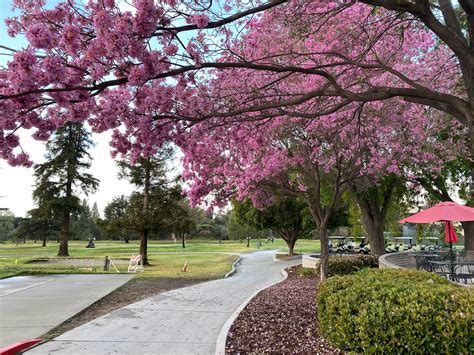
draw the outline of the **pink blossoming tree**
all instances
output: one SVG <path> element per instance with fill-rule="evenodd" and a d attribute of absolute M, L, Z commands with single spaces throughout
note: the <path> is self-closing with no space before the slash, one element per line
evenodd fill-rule
<path fill-rule="evenodd" d="M 213 205 L 224 205 L 230 196 L 237 195 L 239 199 L 251 198 L 254 205 L 261 206 L 271 204 L 276 196 L 288 196 L 297 197 L 305 201 L 318 228 L 321 245 L 321 277 L 326 278 L 328 270 L 328 247 L 327 226 L 329 218 L 341 194 L 353 183 L 374 183 L 386 173 L 402 174 L 416 159 L 419 164 L 430 164 L 432 169 L 440 169 L 438 155 L 447 152 L 432 140 L 431 119 L 416 112 L 418 106 L 410 104 L 397 104 L 405 110 L 395 110 L 391 113 L 398 116 L 397 121 L 383 116 L 389 106 L 387 101 L 387 106 L 371 107 L 371 115 L 348 109 L 316 119 L 289 117 L 276 117 L 265 123 L 233 123 L 216 127 L 222 120 L 209 120 L 194 126 L 183 142 L 185 176 L 191 183 L 188 195 L 193 203 L 207 202 Z M 415 126 L 410 123 L 414 114 L 425 121 Z M 384 252 L 374 243 L 374 252 L 379 255 Z"/>
<path fill-rule="evenodd" d="M 173 139 L 183 147 L 187 125 L 207 120 L 213 121 L 208 129 L 232 122 L 259 121 L 263 124 L 274 118 L 313 120 L 319 117 L 344 117 L 347 112 L 370 109 L 402 110 L 403 100 L 415 107 L 412 123 L 418 132 L 424 129 L 420 116 L 428 108 L 450 115 L 466 128 L 470 144 L 470 153 L 474 152 L 474 74 L 474 6 L 469 1 L 461 0 L 458 5 L 449 0 L 438 1 L 378 0 L 328 2 L 316 0 L 224 3 L 222 7 L 208 1 L 174 1 L 133 0 L 131 11 L 121 8 L 115 0 L 63 1 L 52 8 L 46 8 L 43 0 L 13 0 L 12 4 L 20 10 L 20 16 L 8 20 L 10 36 L 25 35 L 29 45 L 22 49 L 1 47 L 13 56 L 6 68 L 0 69 L 0 155 L 14 165 L 31 163 L 26 152 L 22 151 L 17 134 L 20 128 L 33 129 L 35 138 L 45 140 L 67 121 L 80 122 L 86 121 L 97 131 L 114 130 L 112 145 L 114 154 L 128 154 L 135 161 L 141 155 L 152 155 L 165 140 Z M 466 248 L 474 250 L 474 226 L 466 227 Z M 431 123 L 436 125 L 438 114 L 434 113 Z M 365 123 L 372 126 L 379 124 L 376 120 Z M 396 121 L 397 115 L 383 116 Z"/>

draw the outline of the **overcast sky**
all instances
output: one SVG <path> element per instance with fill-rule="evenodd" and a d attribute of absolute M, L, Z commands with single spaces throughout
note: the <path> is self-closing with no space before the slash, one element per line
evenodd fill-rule
<path fill-rule="evenodd" d="M 100 135 L 94 134 L 93 139 L 96 145 L 90 152 L 94 159 L 90 172 L 101 181 L 98 191 L 88 197 L 90 204 L 97 203 L 101 214 L 107 203 L 111 201 L 113 197 L 122 194 L 130 194 L 133 190 L 133 186 L 125 181 L 116 179 L 118 170 L 113 160 L 110 156 L 110 151 L 108 143 L 110 139 L 110 133 Z M 32 198 L 32 192 L 34 183 L 33 168 L 10 167 L 5 161 L 0 160 L 0 203 L 0 207 L 7 207 L 17 216 L 24 216 L 27 211 L 35 207 Z M 7 36 L 4 19 L 13 15 L 10 4 L 11 0 L 0 0 L 0 43 L 7 46 L 15 48 L 20 48 L 25 45 L 25 41 L 11 38 Z M 29 153 L 35 163 L 39 163 L 44 161 L 45 148 L 43 143 L 33 140 L 30 136 L 31 132 L 24 131 L 20 135 L 23 149 Z M 5 65 L 9 58 L 1 54 L 0 58 L 0 65 Z M 49 0 L 48 4 L 56 1 L 54 0 Z M 0 50 L 2 54 L 6 51 Z"/>

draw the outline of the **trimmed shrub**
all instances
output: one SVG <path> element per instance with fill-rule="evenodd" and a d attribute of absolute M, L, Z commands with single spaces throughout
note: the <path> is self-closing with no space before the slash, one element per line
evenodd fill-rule
<path fill-rule="evenodd" d="M 332 344 L 345 351 L 372 353 L 468 353 L 474 349 L 474 303 L 472 290 L 454 285 L 442 277 L 428 272 L 389 269 L 379 270 L 372 269 L 363 271 L 353 275 L 331 277 L 319 285 L 317 300 L 319 326 L 321 332 Z"/>
<path fill-rule="evenodd" d="M 328 271 L 329 276 L 341 275 L 345 275 L 352 274 L 363 269 L 368 268 L 378 268 L 378 258 L 374 256 L 366 255 L 358 255 L 356 256 L 333 256 L 329 258 L 329 262 Z"/>
<path fill-rule="evenodd" d="M 299 269 L 298 272 L 301 277 L 315 277 L 316 275 L 316 269 L 310 268 L 303 268 L 303 267 Z"/>

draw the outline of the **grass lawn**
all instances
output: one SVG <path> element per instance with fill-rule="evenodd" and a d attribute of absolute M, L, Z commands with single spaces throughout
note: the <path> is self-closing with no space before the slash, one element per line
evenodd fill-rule
<path fill-rule="evenodd" d="M 153 255 L 149 257 L 151 266 L 145 268 L 144 272 L 137 272 L 136 277 L 184 278 L 195 279 L 212 279 L 221 277 L 231 270 L 231 265 L 238 257 L 234 255 L 216 254 L 174 253 L 176 254 L 169 254 Z M 0 278 L 18 275 L 52 274 L 103 273 L 101 261 L 92 266 L 86 262 L 81 266 L 75 266 L 60 264 L 37 264 L 28 262 L 35 259 L 26 257 L 18 258 L 11 257 L 7 258 L 0 258 Z M 128 264 L 115 265 L 119 271 L 125 273 L 127 272 Z M 186 259 L 188 262 L 188 272 L 184 273 L 180 271 Z M 117 273 L 111 265 L 109 273 Z"/>
<path fill-rule="evenodd" d="M 257 250 L 257 240 L 251 240 L 249 249 L 246 245 L 246 241 L 224 241 L 220 242 L 213 240 L 189 240 L 184 250 L 179 242 L 175 244 L 171 241 L 149 241 L 148 251 L 151 267 L 147 267 L 143 273 L 137 273 L 137 277 L 160 277 L 208 279 L 221 277 L 230 271 L 232 264 L 238 256 L 218 253 L 235 253 L 252 252 Z M 101 261 L 106 254 L 113 259 L 129 259 L 131 254 L 137 254 L 139 249 L 139 241 L 132 241 L 128 244 L 121 241 L 95 241 L 96 249 L 85 249 L 86 241 L 70 241 L 69 246 L 69 253 L 71 258 L 100 259 L 93 265 L 86 260 L 82 266 L 74 266 L 59 264 L 53 264 L 41 265 L 29 262 L 36 259 L 61 259 L 56 256 L 58 249 L 58 244 L 53 242 L 44 247 L 39 243 L 28 242 L 19 244 L 11 243 L 0 244 L 0 278 L 19 275 L 62 273 L 101 273 Z M 319 251 L 319 241 L 309 240 L 301 240 L 296 243 L 295 252 L 312 252 Z M 286 243 L 280 239 L 275 239 L 273 244 L 263 241 L 260 250 L 277 249 L 286 250 Z M 189 272 L 184 273 L 180 271 L 187 258 Z M 127 265 L 116 265 L 120 272 L 126 272 Z M 111 265 L 111 272 L 116 272 Z"/>

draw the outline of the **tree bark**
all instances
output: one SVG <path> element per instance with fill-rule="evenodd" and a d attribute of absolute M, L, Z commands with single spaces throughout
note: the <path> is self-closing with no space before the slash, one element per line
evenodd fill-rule
<path fill-rule="evenodd" d="M 462 222 L 462 224 L 464 232 L 464 246 L 465 250 L 469 251 L 473 251 L 474 249 L 474 222 Z"/>
<path fill-rule="evenodd" d="M 298 232 L 296 231 L 290 231 L 292 230 L 284 232 L 279 233 L 282 238 L 283 239 L 284 239 L 287 245 L 288 249 L 288 254 L 289 256 L 293 256 L 294 254 L 294 247 L 296 242 L 298 238 Z"/>
<path fill-rule="evenodd" d="M 46 247 L 47 239 L 47 234 L 45 234 L 43 235 L 42 246 L 45 247 Z"/>
<path fill-rule="evenodd" d="M 319 238 L 320 242 L 320 275 L 321 281 L 325 280 L 328 276 L 329 260 L 329 241 L 327 233 L 327 223 L 331 212 L 336 200 L 338 195 L 337 191 L 333 197 L 333 201 L 327 208 L 324 212 L 318 207 L 319 203 L 315 203 L 307 200 L 308 206 L 314 221 L 318 229 Z"/>
<path fill-rule="evenodd" d="M 385 250 L 384 229 L 384 218 L 378 214 L 368 216 L 364 215 L 367 214 L 363 212 L 363 216 L 362 221 L 365 228 L 367 232 L 368 240 L 369 240 L 371 253 L 377 257 L 385 254 Z"/>
<path fill-rule="evenodd" d="M 474 251 L 474 222 L 463 222 L 464 236 L 464 246 L 465 250 L 470 251 Z M 470 194 L 470 198 L 467 202 L 467 206 L 474 207 L 474 164 L 471 163 L 471 179 Z M 470 133 L 471 153 L 471 157 L 474 157 L 474 122 L 470 121 Z M 473 82 L 474 84 L 474 77 Z"/>
<path fill-rule="evenodd" d="M 360 196 L 355 195 L 362 213 L 362 223 L 366 231 L 368 239 L 370 246 L 371 253 L 376 256 L 380 256 L 385 254 L 385 242 L 383 233 L 385 225 L 385 214 L 381 213 L 378 206 L 374 206 L 367 200 Z"/>
<path fill-rule="evenodd" d="M 328 237 L 327 232 L 327 227 L 326 223 L 322 223 L 319 229 L 319 237 L 321 246 L 320 261 L 320 275 L 321 281 L 323 281 L 328 277 L 329 257 Z"/>
<path fill-rule="evenodd" d="M 68 209 L 66 210 L 68 211 L 64 211 L 63 218 L 63 222 L 59 249 L 58 256 L 69 256 L 68 249 L 68 243 L 70 231 L 70 213 Z"/>
<path fill-rule="evenodd" d="M 140 245 L 140 253 L 142 260 L 143 265 L 149 266 L 150 265 L 147 257 L 147 246 L 148 236 L 149 232 L 148 229 L 143 229 L 141 234 Z"/>
<path fill-rule="evenodd" d="M 366 191 L 358 192 L 356 185 L 352 186 L 352 190 L 356 199 L 357 203 L 361 210 L 362 214 L 362 223 L 367 234 L 370 245 L 371 253 L 376 256 L 380 256 L 385 254 L 385 241 L 383 232 L 385 228 L 385 219 L 387 215 L 390 203 L 394 193 L 395 186 L 400 182 L 396 179 L 389 184 L 388 188 L 378 187 L 373 187 L 371 192 L 368 196 Z M 375 197 L 369 197 L 375 193 Z"/>
<path fill-rule="evenodd" d="M 186 247 L 185 240 L 185 235 L 186 234 L 182 233 L 182 247 L 185 248 Z"/>
<path fill-rule="evenodd" d="M 68 158 L 67 165 L 66 192 L 65 196 L 66 206 L 64 207 L 63 218 L 62 232 L 61 232 L 59 249 L 58 256 L 69 256 L 68 249 L 68 242 L 70 235 L 70 230 L 71 208 L 70 206 L 72 194 L 72 186 L 74 177 L 73 174 L 74 167 L 72 162 Z M 73 140 L 73 134 L 72 127 L 73 126 L 69 125 L 69 141 L 72 142 Z"/>
<path fill-rule="evenodd" d="M 144 186 L 143 201 L 143 213 L 144 219 L 143 221 L 144 225 L 142 229 L 140 244 L 140 254 L 142 258 L 143 265 L 150 266 L 147 255 L 147 244 L 149 231 L 148 227 L 149 221 L 149 204 L 150 184 L 151 174 L 149 161 L 147 161 L 145 168 Z"/>

